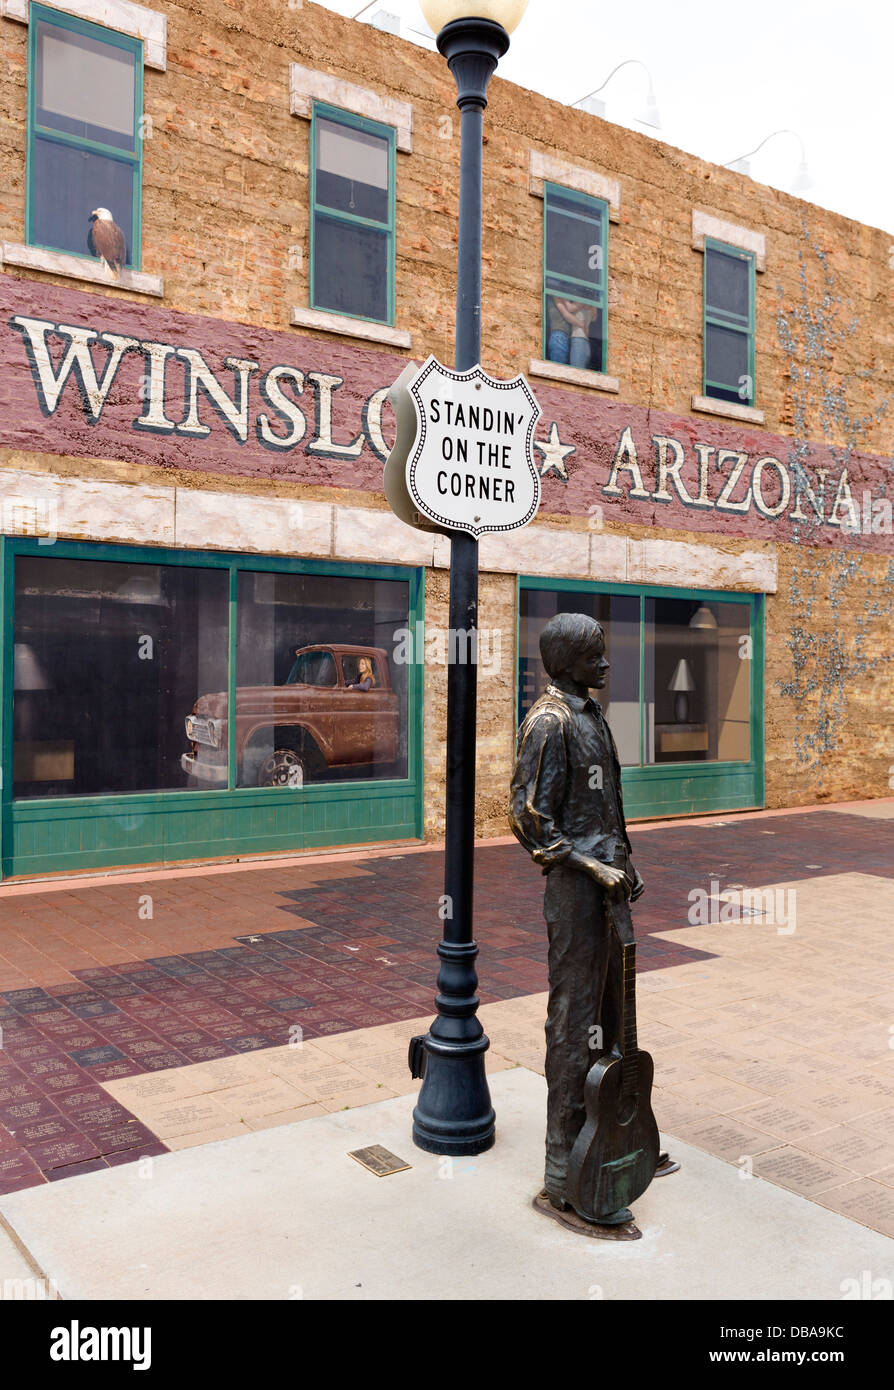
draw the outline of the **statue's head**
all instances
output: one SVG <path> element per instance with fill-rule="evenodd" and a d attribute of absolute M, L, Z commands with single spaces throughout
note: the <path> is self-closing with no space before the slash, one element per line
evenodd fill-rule
<path fill-rule="evenodd" d="M 596 620 L 584 614 L 560 613 L 547 622 L 540 635 L 540 654 L 546 673 L 554 680 L 564 677 L 583 687 L 601 689 L 605 686 L 610 664 L 605 657 L 605 642 L 603 630 Z"/>

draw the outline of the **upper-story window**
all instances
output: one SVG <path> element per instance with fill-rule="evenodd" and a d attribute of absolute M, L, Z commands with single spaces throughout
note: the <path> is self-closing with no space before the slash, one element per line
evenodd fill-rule
<path fill-rule="evenodd" d="M 752 407 L 755 400 L 754 360 L 755 322 L 755 256 L 752 252 L 706 237 L 704 245 L 704 393 L 706 397 Z"/>
<path fill-rule="evenodd" d="M 608 204 L 600 198 L 545 182 L 544 191 L 545 220 L 544 239 L 543 311 L 544 355 L 547 360 L 598 373 L 605 372 L 607 319 Z"/>
<path fill-rule="evenodd" d="M 320 103 L 314 104 L 311 138 L 311 252 L 310 307 L 391 325 L 394 319 L 395 129 Z"/>
<path fill-rule="evenodd" d="M 122 268 L 140 266 L 141 138 L 143 41 L 32 2 L 30 16 L 27 244 L 82 256 L 104 257 L 112 275 Z"/>

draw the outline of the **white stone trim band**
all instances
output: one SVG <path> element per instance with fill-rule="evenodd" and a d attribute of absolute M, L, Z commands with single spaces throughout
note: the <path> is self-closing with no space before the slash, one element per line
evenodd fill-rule
<path fill-rule="evenodd" d="M 692 214 L 692 249 L 704 253 L 706 236 L 711 238 L 754 253 L 756 270 L 763 273 L 766 269 L 766 238 L 764 234 L 751 229 L 727 222 L 711 214 L 693 209 Z"/>
<path fill-rule="evenodd" d="M 144 40 L 144 65 L 162 71 L 166 69 L 166 15 L 128 0 L 52 0 L 52 8 Z M 0 0 L 0 17 L 27 24 L 30 17 L 29 0 Z"/>
<path fill-rule="evenodd" d="M 413 114 L 411 105 L 361 87 L 327 73 L 316 71 L 293 62 L 290 66 L 290 113 L 298 117 L 310 119 L 315 99 L 361 116 L 397 128 L 396 142 L 398 150 L 408 153 L 412 151 L 412 136 Z"/>
<path fill-rule="evenodd" d="M 153 484 L 129 484 L 0 467 L 0 518 L 8 534 L 38 536 L 51 554 L 54 539 L 61 538 L 265 554 L 445 567 L 450 565 L 450 538 L 409 528 L 386 510 L 256 494 Z M 756 592 L 776 593 L 778 580 L 775 544 L 739 550 L 710 539 L 698 543 L 657 538 L 632 539 L 615 533 L 582 531 L 536 522 L 520 532 L 482 537 L 479 562 L 483 571 Z"/>

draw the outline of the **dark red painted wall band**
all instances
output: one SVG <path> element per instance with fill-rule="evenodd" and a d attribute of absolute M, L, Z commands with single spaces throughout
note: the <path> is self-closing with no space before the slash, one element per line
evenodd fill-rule
<path fill-rule="evenodd" d="M 382 395 L 402 370 L 402 358 L 375 350 L 182 313 L 24 280 L 0 274 L 0 445 L 60 455 L 93 456 L 163 467 L 381 492 L 383 454 L 391 437 L 391 412 Z M 605 519 L 734 536 L 892 552 L 891 503 L 884 494 L 893 467 L 888 459 L 775 436 L 744 425 L 672 414 L 533 382 L 543 412 L 535 450 L 543 475 L 542 512 L 591 516 L 595 530 Z"/>

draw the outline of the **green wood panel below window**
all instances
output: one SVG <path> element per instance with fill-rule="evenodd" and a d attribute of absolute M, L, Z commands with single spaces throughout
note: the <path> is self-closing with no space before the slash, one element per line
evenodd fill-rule
<path fill-rule="evenodd" d="M 142 797 L 108 797 L 65 802 L 13 802 L 7 822 L 4 876 L 66 872 L 101 867 L 173 863 L 197 859 L 299 851 L 327 846 L 421 838 L 420 801 L 416 784 L 344 784 L 332 787 L 305 788 L 299 796 L 267 788 L 258 793 L 179 793 Z"/>

